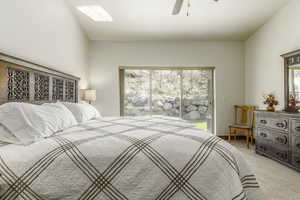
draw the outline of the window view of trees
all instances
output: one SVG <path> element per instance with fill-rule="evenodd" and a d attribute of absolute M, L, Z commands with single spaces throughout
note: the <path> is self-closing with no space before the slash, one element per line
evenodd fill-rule
<path fill-rule="evenodd" d="M 131 71 L 126 71 L 125 76 L 125 88 L 126 88 L 124 92 L 124 107 L 125 105 L 124 114 L 127 116 L 136 116 L 149 115 L 151 114 L 149 104 L 150 106 L 150 101 L 149 103 L 150 97 L 150 72 L 146 70 L 129 70 Z"/>
<path fill-rule="evenodd" d="M 124 115 L 130 116 L 153 115 L 163 115 L 177 117 L 196 122 L 205 122 L 212 121 L 212 110 L 210 107 L 212 96 L 212 70 L 125 70 L 124 77 L 125 85 L 124 90 Z"/>
<path fill-rule="evenodd" d="M 164 115 L 176 117 L 180 117 L 180 71 L 178 70 L 156 70 L 152 72 L 152 113 L 155 115 Z"/>
<path fill-rule="evenodd" d="M 187 120 L 206 120 L 207 118 L 211 118 L 211 113 L 209 109 L 210 97 L 212 91 L 210 91 L 210 83 L 212 74 L 210 70 L 184 70 L 183 73 L 183 113 L 182 117 Z"/>

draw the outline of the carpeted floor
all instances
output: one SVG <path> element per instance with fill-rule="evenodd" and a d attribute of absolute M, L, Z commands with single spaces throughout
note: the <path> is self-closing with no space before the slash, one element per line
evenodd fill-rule
<path fill-rule="evenodd" d="M 244 141 L 234 141 L 230 142 L 235 146 L 244 154 L 246 159 L 256 175 L 262 189 L 266 197 L 266 200 L 300 200 L 300 172 L 298 172 L 282 165 L 277 162 L 260 155 L 255 154 L 254 147 L 247 149 Z"/>

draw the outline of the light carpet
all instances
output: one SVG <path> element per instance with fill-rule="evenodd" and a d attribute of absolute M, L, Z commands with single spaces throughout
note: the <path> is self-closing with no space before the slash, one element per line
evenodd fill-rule
<path fill-rule="evenodd" d="M 300 173 L 266 157 L 256 154 L 254 150 L 254 146 L 251 147 L 251 149 L 247 149 L 244 141 L 231 141 L 230 143 L 237 147 L 245 156 L 245 158 L 248 162 L 255 174 L 265 195 L 267 200 L 300 200 Z"/>

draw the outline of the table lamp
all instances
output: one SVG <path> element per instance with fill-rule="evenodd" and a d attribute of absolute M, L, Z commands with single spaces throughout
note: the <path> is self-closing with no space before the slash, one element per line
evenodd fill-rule
<path fill-rule="evenodd" d="M 88 89 L 86 90 L 85 91 L 84 96 L 84 100 L 88 101 L 89 103 L 90 105 L 91 103 L 92 102 L 96 101 L 96 90 Z"/>

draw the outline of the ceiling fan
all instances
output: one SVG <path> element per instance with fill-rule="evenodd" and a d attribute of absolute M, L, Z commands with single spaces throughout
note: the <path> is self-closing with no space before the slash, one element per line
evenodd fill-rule
<path fill-rule="evenodd" d="M 176 1 L 172 14 L 175 15 L 179 14 L 182 8 L 184 1 L 185 0 L 176 0 Z M 189 1 L 189 0 L 188 1 L 188 11 L 191 5 Z M 220 0 L 215 0 L 213 1 L 217 2 Z M 187 14 L 188 16 L 189 14 L 189 10 Z"/>
<path fill-rule="evenodd" d="M 176 1 L 172 14 L 175 15 L 179 14 L 179 13 L 181 10 L 184 0 L 176 0 Z"/>

